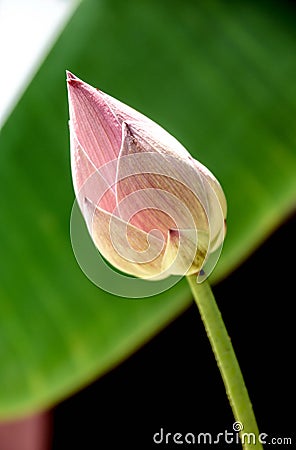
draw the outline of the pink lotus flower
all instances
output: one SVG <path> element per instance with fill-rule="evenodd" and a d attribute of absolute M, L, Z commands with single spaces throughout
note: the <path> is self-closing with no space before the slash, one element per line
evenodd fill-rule
<path fill-rule="evenodd" d="M 222 188 L 214 176 L 200 163 L 192 158 L 185 148 L 173 137 L 158 125 L 138 112 L 117 100 L 85 83 L 67 71 L 70 117 L 71 159 L 73 183 L 77 199 L 91 236 L 97 248 L 109 262 L 122 271 L 138 277 L 153 279 L 160 279 L 172 275 L 187 275 L 200 272 L 210 255 L 220 247 L 224 239 L 226 210 L 226 201 Z"/>

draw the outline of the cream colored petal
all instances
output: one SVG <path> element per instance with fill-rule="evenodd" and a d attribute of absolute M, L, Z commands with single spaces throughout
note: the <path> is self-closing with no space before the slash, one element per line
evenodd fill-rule
<path fill-rule="evenodd" d="M 203 179 L 203 181 L 207 198 L 206 205 L 206 209 L 209 220 L 209 228 L 211 244 L 210 249 L 211 252 L 215 251 L 221 245 L 225 238 L 226 228 L 225 222 L 227 213 L 227 205 L 225 196 L 220 184 L 211 172 L 207 168 L 197 161 L 195 161 L 195 165 L 200 172 Z"/>
<path fill-rule="evenodd" d="M 162 263 L 163 270 L 173 275 L 189 275 L 200 271 L 205 261 L 209 240 L 208 234 L 204 232 L 198 232 L 195 230 L 170 230 L 168 234 L 167 244 Z"/>
<path fill-rule="evenodd" d="M 163 240 L 158 236 L 150 235 L 123 221 L 117 217 L 97 207 L 85 198 L 84 216 L 88 225 L 89 231 L 96 246 L 102 255 L 114 266 L 122 271 L 138 277 L 149 278 L 159 275 L 161 271 L 161 263 L 165 248 Z"/>
<path fill-rule="evenodd" d="M 194 164 L 197 169 L 198 170 L 203 174 L 216 194 L 221 206 L 222 212 L 225 219 L 227 215 L 227 204 L 225 195 L 223 190 L 219 182 L 213 174 L 213 173 L 208 170 L 205 166 L 196 160 L 194 160 Z"/>

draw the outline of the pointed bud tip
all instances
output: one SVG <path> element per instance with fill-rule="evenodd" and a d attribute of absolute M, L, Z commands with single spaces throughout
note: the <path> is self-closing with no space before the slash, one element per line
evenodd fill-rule
<path fill-rule="evenodd" d="M 72 85 L 78 83 L 82 83 L 82 81 L 72 73 L 70 71 L 66 70 L 66 76 L 67 76 L 66 80 L 69 85 Z"/>
<path fill-rule="evenodd" d="M 101 93 L 100 89 L 96 88 L 94 88 L 79 78 L 71 72 L 67 70 L 66 71 L 66 81 L 69 87 L 84 87 L 88 90 L 92 90 L 93 91 L 94 89 L 100 93 Z"/>

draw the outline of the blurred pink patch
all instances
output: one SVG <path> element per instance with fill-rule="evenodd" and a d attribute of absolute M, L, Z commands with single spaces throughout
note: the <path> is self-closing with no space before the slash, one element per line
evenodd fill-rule
<path fill-rule="evenodd" d="M 50 450 L 51 446 L 52 424 L 51 412 L 45 412 L 13 421 L 4 422 L 0 422 L 0 450 Z"/>

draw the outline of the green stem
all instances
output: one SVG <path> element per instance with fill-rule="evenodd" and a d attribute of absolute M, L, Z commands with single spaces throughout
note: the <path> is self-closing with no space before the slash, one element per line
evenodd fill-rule
<path fill-rule="evenodd" d="M 198 284 L 196 280 L 196 275 L 192 275 L 187 277 L 190 286 L 195 300 L 198 307 L 219 368 L 222 376 L 231 407 L 236 421 L 240 422 L 243 426 L 243 430 L 240 433 L 244 449 L 263 449 L 262 445 L 259 441 L 258 437 L 259 433 L 258 428 L 250 400 L 240 368 L 229 337 L 222 318 L 211 289 L 207 281 Z"/>

